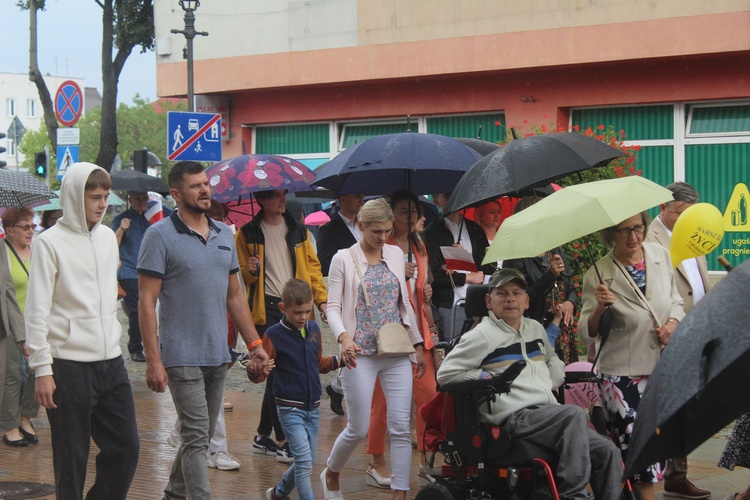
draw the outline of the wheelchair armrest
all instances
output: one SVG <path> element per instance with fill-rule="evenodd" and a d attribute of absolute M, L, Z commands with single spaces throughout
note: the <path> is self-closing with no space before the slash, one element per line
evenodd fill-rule
<path fill-rule="evenodd" d="M 594 374 L 590 372 L 586 371 L 587 372 L 566 372 L 565 377 L 564 384 L 588 383 L 598 383 L 598 377 Z"/>
<path fill-rule="evenodd" d="M 490 378 L 481 379 L 458 382 L 443 385 L 439 387 L 440 392 L 449 392 L 447 393 L 462 392 L 479 389 L 490 389 L 490 393 L 506 393 L 510 391 L 510 387 L 512 383 L 518 376 L 527 364 L 525 360 L 517 360 L 503 372 Z"/>
<path fill-rule="evenodd" d="M 434 344 L 434 349 L 442 349 L 446 355 L 454 348 L 460 337 L 447 341 L 441 341 Z"/>

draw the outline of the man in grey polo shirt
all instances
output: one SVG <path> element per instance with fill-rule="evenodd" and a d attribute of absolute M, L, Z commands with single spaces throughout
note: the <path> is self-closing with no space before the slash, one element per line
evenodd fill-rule
<path fill-rule="evenodd" d="M 144 236 L 137 267 L 139 278 L 139 314 L 147 365 L 147 384 L 154 392 L 164 392 L 168 384 L 181 426 L 182 445 L 178 449 L 165 493 L 165 499 L 189 497 L 193 500 L 212 498 L 206 464 L 207 447 L 221 406 L 226 372 L 226 363 L 230 361 L 226 337 L 228 312 L 254 357 L 264 360 L 268 359 L 255 328 L 248 305 L 236 274 L 239 268 L 232 232 L 228 227 L 207 217 L 211 202 L 208 180 L 202 166 L 195 162 L 178 162 L 170 172 L 168 180 L 171 193 L 179 208 L 169 217 L 148 228 Z M 157 297 L 160 303 L 158 330 L 155 309 Z"/>

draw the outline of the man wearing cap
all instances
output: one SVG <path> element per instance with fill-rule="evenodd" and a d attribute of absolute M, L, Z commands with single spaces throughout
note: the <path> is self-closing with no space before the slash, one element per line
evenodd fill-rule
<path fill-rule="evenodd" d="M 138 315 L 138 277 L 136 269 L 139 252 L 145 231 L 152 223 L 144 216 L 149 206 L 148 193 L 129 191 L 128 196 L 129 208 L 114 218 L 111 227 L 115 234 L 119 248 L 120 258 L 120 267 L 118 271 L 118 282 L 121 288 L 125 291 L 124 304 L 129 321 L 128 333 L 129 337 L 128 348 L 131 359 L 137 362 L 145 362 Z M 171 210 L 163 206 L 163 213 L 165 217 L 171 215 Z"/>
<path fill-rule="evenodd" d="M 510 393 L 502 395 L 492 403 L 490 412 L 484 405 L 479 409 L 482 421 L 503 426 L 514 439 L 530 442 L 553 453 L 559 458 L 556 473 L 560 498 L 587 499 L 586 484 L 590 482 L 596 498 L 618 499 L 622 490 L 621 477 L 623 472 L 620 452 L 611 440 L 597 433 L 589 427 L 586 413 L 581 407 L 570 405 L 559 405 L 552 391 L 564 382 L 564 366 L 547 339 L 545 329 L 536 321 L 523 316 L 529 304 L 524 275 L 516 269 L 500 269 L 494 273 L 489 282 L 490 291 L 485 298 L 488 314 L 476 327 L 464 334 L 443 362 L 437 374 L 438 383 L 444 384 L 490 377 L 501 373 L 516 360 L 524 359 L 527 365 L 512 383 Z"/>

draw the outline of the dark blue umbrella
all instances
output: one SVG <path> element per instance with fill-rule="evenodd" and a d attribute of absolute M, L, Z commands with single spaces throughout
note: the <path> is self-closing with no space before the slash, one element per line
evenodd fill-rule
<path fill-rule="evenodd" d="M 482 157 L 479 153 L 451 138 L 439 135 L 408 132 L 375 136 L 349 148 L 316 170 L 316 179 L 312 184 L 327 188 L 338 194 L 352 194 L 381 195 L 405 189 L 418 194 L 449 193 L 468 168 Z"/>

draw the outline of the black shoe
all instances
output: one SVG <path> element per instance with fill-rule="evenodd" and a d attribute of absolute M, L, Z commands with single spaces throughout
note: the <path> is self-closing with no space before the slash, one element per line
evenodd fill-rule
<path fill-rule="evenodd" d="M 15 447 L 27 447 L 29 443 L 24 439 L 23 438 L 18 440 L 10 440 L 6 437 L 8 436 L 3 435 L 3 442 L 7 445 Z"/>
<path fill-rule="evenodd" d="M 146 360 L 145 356 L 143 352 L 136 352 L 131 354 L 131 360 L 135 362 L 145 362 Z"/>
<path fill-rule="evenodd" d="M 330 383 L 326 387 L 326 392 L 330 398 L 330 407 L 332 411 L 338 415 L 344 415 L 345 413 L 342 405 L 343 399 L 343 395 L 334 390 Z"/>
<path fill-rule="evenodd" d="M 38 444 L 38 439 L 37 435 L 26 431 L 23 427 L 19 426 L 19 430 L 22 435 L 24 440 L 28 442 L 30 444 Z"/>

